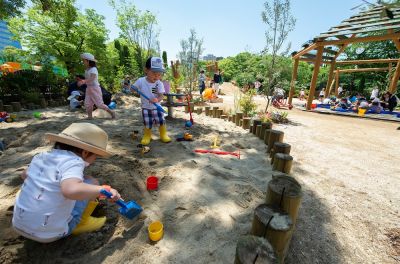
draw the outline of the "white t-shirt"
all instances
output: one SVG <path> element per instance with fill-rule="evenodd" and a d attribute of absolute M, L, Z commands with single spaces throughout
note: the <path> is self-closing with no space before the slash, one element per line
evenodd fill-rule
<path fill-rule="evenodd" d="M 321 90 L 319 94 L 321 96 L 325 96 L 325 91 L 323 90 Z"/>
<path fill-rule="evenodd" d="M 72 98 L 70 101 L 70 109 L 75 109 L 79 106 L 81 105 L 79 101 L 75 98 Z"/>
<path fill-rule="evenodd" d="M 90 82 L 86 82 L 87 86 L 99 86 L 98 77 L 98 71 L 96 67 L 92 67 L 86 70 L 85 71 L 85 78 L 87 81 L 91 78 L 91 74 L 95 74 L 96 76 L 94 80 Z"/>
<path fill-rule="evenodd" d="M 379 89 L 373 89 L 371 93 L 370 99 L 371 98 L 372 99 L 378 97 L 379 91 Z"/>
<path fill-rule="evenodd" d="M 71 200 L 64 197 L 61 191 L 61 181 L 71 178 L 75 178 L 83 180 L 83 171 L 85 167 L 83 159 L 70 151 L 55 149 L 35 155 L 27 171 L 28 176 L 21 187 L 21 191 L 16 200 L 12 222 L 13 225 L 17 230 L 27 234 L 31 238 L 41 242 L 47 242 L 58 239 L 64 236 L 68 233 L 68 223 L 72 218 L 71 213 L 75 205 L 76 200 Z"/>
<path fill-rule="evenodd" d="M 344 91 L 343 90 L 343 89 L 340 85 L 338 88 L 338 92 L 339 94 Z"/>
<path fill-rule="evenodd" d="M 151 83 L 147 81 L 146 77 L 140 77 L 134 84 L 138 89 L 150 99 L 156 98 L 157 96 L 156 92 L 157 93 L 164 94 L 165 92 L 164 86 L 162 82 L 158 79 L 155 83 Z M 142 96 L 140 96 L 141 100 L 141 105 L 143 109 L 152 109 L 150 110 L 156 109 L 156 106 L 148 100 L 146 99 Z"/>

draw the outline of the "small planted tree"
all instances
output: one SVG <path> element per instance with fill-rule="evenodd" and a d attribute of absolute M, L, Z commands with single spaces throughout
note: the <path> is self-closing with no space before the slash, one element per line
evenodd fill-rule
<path fill-rule="evenodd" d="M 256 93 L 254 89 L 251 89 L 246 92 L 246 93 L 242 95 L 239 101 L 241 110 L 242 111 L 244 116 L 247 117 L 252 115 L 256 112 L 257 106 L 253 98 Z"/>
<path fill-rule="evenodd" d="M 264 88 L 263 92 L 267 97 L 267 101 L 266 112 L 270 103 L 270 99 L 269 97 L 273 88 L 280 76 L 281 68 L 277 67 L 279 58 L 287 55 L 290 48 L 290 41 L 285 47 L 284 45 L 289 33 L 294 29 L 296 21 L 294 17 L 291 15 L 290 0 L 269 0 L 264 3 L 265 10 L 261 12 L 262 20 L 266 25 L 266 30 L 265 34 L 266 38 L 266 44 L 263 53 L 269 54 L 266 60 L 266 68 L 267 68 Z"/>

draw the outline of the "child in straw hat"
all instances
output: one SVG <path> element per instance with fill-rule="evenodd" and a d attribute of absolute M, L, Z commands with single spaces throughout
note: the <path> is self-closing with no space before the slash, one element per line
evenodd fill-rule
<path fill-rule="evenodd" d="M 83 173 L 84 169 L 95 161 L 97 156 L 106 157 L 111 155 L 106 150 L 108 135 L 96 125 L 88 123 L 73 123 L 59 134 L 46 133 L 46 138 L 56 144 L 52 150 L 38 154 L 33 158 L 27 170 L 23 172 L 24 182 L 15 203 L 12 224 L 14 228 L 20 235 L 39 242 L 45 243 L 54 241 L 66 236 L 100 229 L 106 221 L 105 217 L 97 218 L 90 216 L 99 202 L 94 201 L 99 195 L 103 187 L 113 194 L 111 200 L 116 201 L 121 197 L 118 191 L 109 187 L 99 186 L 97 180 L 91 177 L 86 177 Z"/>

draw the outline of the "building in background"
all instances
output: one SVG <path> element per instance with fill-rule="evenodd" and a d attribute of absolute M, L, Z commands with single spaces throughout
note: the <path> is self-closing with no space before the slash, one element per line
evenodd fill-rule
<path fill-rule="evenodd" d="M 20 49 L 22 48 L 20 42 L 17 41 L 12 39 L 13 35 L 12 34 L 9 30 L 5 21 L 0 20 L 0 51 L 4 49 L 7 46 L 12 46 Z"/>
<path fill-rule="evenodd" d="M 212 54 L 208 54 L 205 56 L 203 56 L 203 60 L 206 61 L 215 61 L 216 60 L 216 56 L 215 56 Z"/>

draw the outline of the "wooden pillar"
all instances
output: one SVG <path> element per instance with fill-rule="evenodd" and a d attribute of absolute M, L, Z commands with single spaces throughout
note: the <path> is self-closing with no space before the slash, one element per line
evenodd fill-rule
<path fill-rule="evenodd" d="M 293 223 L 296 223 L 298 212 L 300 206 L 302 195 L 302 191 L 301 186 L 294 178 L 287 175 L 282 174 L 273 178 L 268 184 L 266 199 L 266 204 L 277 207 L 284 211 L 288 213 Z"/>
<path fill-rule="evenodd" d="M 295 90 L 295 85 L 297 78 L 298 66 L 299 62 L 299 58 L 297 58 L 294 60 L 292 76 L 290 87 L 290 91 L 289 94 L 288 104 L 292 104 L 292 100 Z"/>
<path fill-rule="evenodd" d="M 276 153 L 274 157 L 273 170 L 275 170 L 288 174 L 290 173 L 293 161 L 293 157 L 291 155 L 282 153 Z"/>
<path fill-rule="evenodd" d="M 281 142 L 283 141 L 284 133 L 282 131 L 276 130 L 271 130 L 269 135 L 269 139 L 268 144 L 267 153 L 270 153 L 271 150 L 274 145 L 275 142 Z"/>
<path fill-rule="evenodd" d="M 256 128 L 256 134 L 255 135 L 260 138 L 261 131 L 262 125 L 260 124 L 261 125 L 257 125 Z"/>
<path fill-rule="evenodd" d="M 213 107 L 212 113 L 212 117 L 216 118 L 217 116 L 217 109 L 218 111 L 219 107 Z"/>
<path fill-rule="evenodd" d="M 254 215 L 252 225 L 251 234 L 257 236 L 263 237 L 267 239 L 271 244 L 275 251 L 281 263 L 283 263 L 284 258 L 289 247 L 290 240 L 292 235 L 293 228 L 293 223 L 289 215 L 281 209 L 271 206 L 264 204 L 262 204 L 255 208 Z"/>
<path fill-rule="evenodd" d="M 268 145 L 269 141 L 270 133 L 272 129 L 266 129 L 264 135 L 264 141 L 265 145 Z"/>
<path fill-rule="evenodd" d="M 317 83 L 318 76 L 320 65 L 321 65 L 322 57 L 324 46 L 319 46 L 317 49 L 316 61 L 315 61 L 313 74 L 311 82 L 310 89 L 307 102 L 307 110 L 311 110 L 311 105 L 314 98 L 316 85 Z"/>
<path fill-rule="evenodd" d="M 275 154 L 277 153 L 290 154 L 291 146 L 291 145 L 286 143 L 280 142 L 275 142 L 273 148 L 271 149 L 270 156 L 271 160 L 271 164 L 273 164 Z"/>
<path fill-rule="evenodd" d="M 400 75 L 400 59 L 397 63 L 396 69 L 391 81 L 389 88 L 389 93 L 390 91 L 393 95 L 397 90 L 397 85 Z"/>
<path fill-rule="evenodd" d="M 243 117 L 243 113 L 242 112 L 238 112 L 237 114 L 236 112 L 235 121 L 236 125 L 239 126 L 240 125 L 240 121 Z"/>
<path fill-rule="evenodd" d="M 223 109 L 218 109 L 217 112 L 217 118 L 221 118 L 221 115 L 223 115 Z"/>
<path fill-rule="evenodd" d="M 250 124 L 251 118 L 249 117 L 244 117 L 243 120 L 242 125 L 243 129 L 248 129 L 250 128 Z"/>
<path fill-rule="evenodd" d="M 257 126 L 261 124 L 262 121 L 260 120 L 254 120 L 253 123 L 252 127 L 252 131 L 251 131 L 255 136 L 256 134 L 256 130 Z"/>
<path fill-rule="evenodd" d="M 271 127 L 270 128 L 270 123 L 263 122 L 262 124 L 261 122 L 261 131 L 259 137 L 262 140 L 264 140 L 264 136 L 265 132 L 266 129 L 270 129 Z"/>
<path fill-rule="evenodd" d="M 220 115 L 220 119 L 227 120 L 228 116 L 226 115 Z"/>
<path fill-rule="evenodd" d="M 388 75 L 389 83 L 390 83 L 392 75 L 392 63 L 389 63 L 388 66 Z"/>
<path fill-rule="evenodd" d="M 199 108 L 196 108 L 196 112 L 199 116 L 201 114 L 203 109 L 201 107 L 197 107 Z"/>
<path fill-rule="evenodd" d="M 16 112 L 20 112 L 22 107 L 21 106 L 20 102 L 11 102 L 12 107 L 13 105 L 13 110 Z"/>
<path fill-rule="evenodd" d="M 331 66 L 330 64 L 330 69 L 329 73 L 326 87 L 325 92 L 325 98 L 329 97 L 330 96 L 331 88 L 331 83 L 333 82 L 333 78 L 334 70 L 336 65 L 335 61 L 332 61 Z"/>
<path fill-rule="evenodd" d="M 260 263 L 278 263 L 278 259 L 275 253 L 271 244 L 265 239 L 260 237 L 247 235 L 239 238 L 237 244 L 234 264 Z"/>
<path fill-rule="evenodd" d="M 209 106 L 205 106 L 205 112 L 206 116 L 209 116 L 210 115 L 210 111 L 211 107 Z"/>
<path fill-rule="evenodd" d="M 233 114 L 232 117 L 231 122 L 236 123 L 236 114 Z"/>
<path fill-rule="evenodd" d="M 338 97 L 339 93 L 338 91 L 339 83 L 339 76 L 340 72 L 339 74 L 339 69 L 337 69 L 335 75 L 335 97 Z"/>

